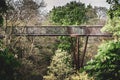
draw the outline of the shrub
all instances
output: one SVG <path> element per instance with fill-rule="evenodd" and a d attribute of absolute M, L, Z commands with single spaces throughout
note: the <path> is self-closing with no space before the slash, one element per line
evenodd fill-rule
<path fill-rule="evenodd" d="M 85 67 L 84 66 L 85 70 L 90 74 L 88 75 L 94 76 L 95 80 L 120 80 L 120 63 L 119 65 L 120 61 L 120 41 L 115 41 L 117 42 L 113 41 L 109 41 L 111 42 L 108 42 L 104 44 L 103 44 L 99 47 L 98 54 L 96 55 L 94 60 L 89 61 Z"/>

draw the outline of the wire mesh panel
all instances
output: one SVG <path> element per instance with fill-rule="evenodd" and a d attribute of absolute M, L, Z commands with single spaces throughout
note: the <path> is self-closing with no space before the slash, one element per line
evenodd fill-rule
<path fill-rule="evenodd" d="M 100 26 L 94 27 L 96 26 L 92 27 L 94 26 L 89 26 L 85 28 L 85 35 L 94 36 L 111 36 L 111 34 L 103 32 L 101 30 L 102 27 Z"/>
<path fill-rule="evenodd" d="M 87 36 L 85 35 L 92 36 L 108 36 L 111 34 L 104 33 L 100 31 L 102 27 L 103 26 L 33 26 L 35 27 L 31 26 L 22 27 L 18 26 L 20 27 L 14 27 L 13 32 L 13 34 L 18 35 L 18 36 L 21 35 L 36 36 L 63 36 L 61 35 L 66 36 L 68 36 L 72 34 L 78 35 L 81 36 Z"/>
<path fill-rule="evenodd" d="M 81 27 L 65 27 L 61 26 L 63 27 L 59 26 L 48 26 L 34 27 L 26 26 L 28 27 L 15 27 L 13 30 L 13 34 L 18 35 L 40 35 L 38 36 L 43 35 L 57 35 L 55 36 L 59 35 L 57 36 L 62 35 L 68 35 L 73 34 L 84 35 L 84 29 Z"/>

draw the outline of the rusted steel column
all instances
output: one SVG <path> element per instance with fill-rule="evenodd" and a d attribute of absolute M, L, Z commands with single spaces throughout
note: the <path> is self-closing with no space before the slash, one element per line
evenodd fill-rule
<path fill-rule="evenodd" d="M 77 61 L 76 47 L 77 40 L 76 37 L 78 35 L 74 34 L 73 28 L 72 27 L 68 27 L 67 30 L 68 30 L 68 34 L 70 34 L 71 38 L 71 48 L 72 58 L 73 62 L 72 60 L 73 66 L 73 68 L 77 69 L 77 63 L 78 59 Z"/>
<path fill-rule="evenodd" d="M 72 51 L 73 55 L 72 53 L 73 57 L 73 63 L 75 64 L 73 64 L 76 70 L 79 70 L 80 68 L 80 59 L 79 46 L 79 36 L 76 34 L 71 34 L 71 37 L 74 37 L 76 39 L 71 43 L 73 47 L 72 46 Z"/>
<path fill-rule="evenodd" d="M 89 36 L 86 36 L 86 40 L 84 49 L 82 59 L 81 63 L 81 67 L 83 67 L 84 61 L 85 56 L 87 47 L 88 41 Z"/>
<path fill-rule="evenodd" d="M 71 49 L 72 61 L 72 67 L 75 68 L 76 57 L 75 56 L 75 42 L 73 37 L 71 37 Z"/>
<path fill-rule="evenodd" d="M 79 70 L 80 68 L 80 59 L 79 55 L 80 57 L 79 50 L 79 37 L 77 35 L 76 40 L 76 51 L 75 49 L 76 55 L 76 61 L 77 59 L 76 65 L 76 69 Z"/>

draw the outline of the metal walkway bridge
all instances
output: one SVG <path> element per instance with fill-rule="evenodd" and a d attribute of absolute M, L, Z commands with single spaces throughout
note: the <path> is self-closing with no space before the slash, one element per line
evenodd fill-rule
<path fill-rule="evenodd" d="M 97 26 L 24 26 L 14 27 L 13 30 L 13 34 L 15 34 L 17 36 L 26 36 L 24 35 L 31 36 L 68 36 L 72 35 L 85 36 L 110 36 L 110 34 L 104 33 L 99 30 L 104 26 L 99 25 Z"/>
<path fill-rule="evenodd" d="M 101 27 L 102 29 L 103 25 L 94 25 L 90 26 L 20 26 L 12 27 L 12 34 L 16 36 L 34 36 L 32 37 L 37 36 L 70 36 L 76 38 L 75 45 L 74 43 L 75 47 L 72 54 L 74 55 L 74 64 L 77 70 L 78 69 L 81 67 L 83 67 L 84 59 L 87 47 L 89 37 L 93 36 L 96 37 L 111 37 L 112 35 L 110 34 L 101 32 Z M 84 49 L 81 63 L 80 63 L 79 59 L 80 61 L 79 44 L 79 37 L 81 36 L 86 37 L 86 39 Z M 0 37 L 3 38 L 3 36 Z"/>

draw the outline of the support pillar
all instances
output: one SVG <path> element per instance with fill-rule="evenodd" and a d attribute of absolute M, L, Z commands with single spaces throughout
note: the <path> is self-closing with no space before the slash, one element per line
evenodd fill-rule
<path fill-rule="evenodd" d="M 86 55 L 86 52 L 88 41 L 89 36 L 86 36 L 86 40 L 84 49 L 82 58 L 81 63 L 81 67 L 83 67 L 85 55 Z"/>
<path fill-rule="evenodd" d="M 72 50 L 71 48 L 73 59 L 73 68 L 74 66 L 76 70 L 79 70 L 80 68 L 80 58 L 79 45 L 79 36 L 75 34 L 70 36 L 76 39 L 73 41 L 72 41 L 71 45 L 72 43 L 71 47 L 72 45 Z"/>
<path fill-rule="evenodd" d="M 77 35 L 76 40 L 76 51 L 75 49 L 76 57 L 76 61 L 77 59 L 76 65 L 76 69 L 79 70 L 80 68 L 80 59 L 79 46 L 79 37 Z"/>

